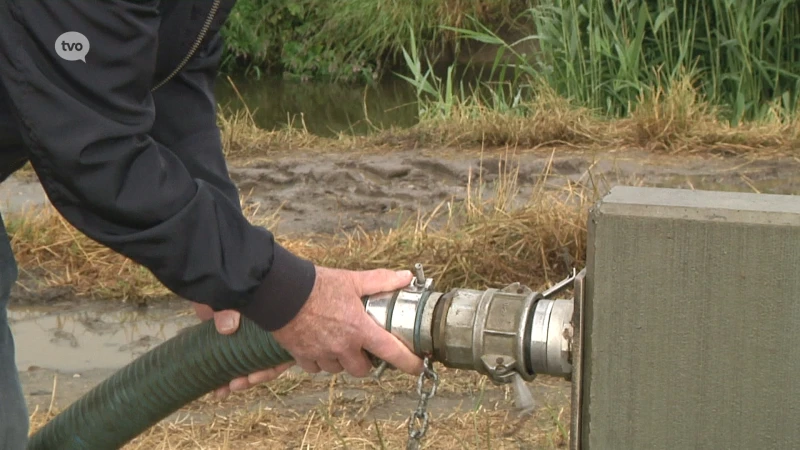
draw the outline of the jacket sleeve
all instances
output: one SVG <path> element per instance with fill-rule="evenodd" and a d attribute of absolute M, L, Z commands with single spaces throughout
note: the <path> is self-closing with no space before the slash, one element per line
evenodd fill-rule
<path fill-rule="evenodd" d="M 309 295 L 315 280 L 314 266 L 277 245 L 271 233 L 248 222 L 235 202 L 215 183 L 193 176 L 181 159 L 171 149 L 154 139 L 151 133 L 155 117 L 154 99 L 150 89 L 154 74 L 159 19 L 156 0 L 138 1 L 114 0 L 100 3 L 90 0 L 29 1 L 9 0 L 0 3 L 0 80 L 6 88 L 30 153 L 31 161 L 51 202 L 70 223 L 93 239 L 147 267 L 163 284 L 180 296 L 220 309 L 235 308 L 270 331 L 281 327 L 298 312 Z M 84 61 L 68 61 L 57 55 L 58 38 L 66 31 L 80 32 L 91 44 Z"/>
<path fill-rule="evenodd" d="M 230 177 L 222 149 L 221 135 L 217 123 L 216 101 L 213 92 L 223 48 L 222 37 L 217 34 L 200 47 L 193 57 L 179 73 L 153 93 L 155 112 L 155 120 L 150 134 L 156 141 L 170 149 L 179 159 L 193 178 L 200 179 L 212 185 L 221 191 L 233 202 L 239 205 L 239 191 Z"/>

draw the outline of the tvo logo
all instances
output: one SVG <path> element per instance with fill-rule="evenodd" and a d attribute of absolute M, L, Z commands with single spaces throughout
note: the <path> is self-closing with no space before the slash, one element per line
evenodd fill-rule
<path fill-rule="evenodd" d="M 86 36 L 78 32 L 71 31 L 62 34 L 56 39 L 55 46 L 55 50 L 59 57 L 68 61 L 82 61 L 86 63 L 85 57 L 88 53 L 90 48 L 90 44 Z"/>

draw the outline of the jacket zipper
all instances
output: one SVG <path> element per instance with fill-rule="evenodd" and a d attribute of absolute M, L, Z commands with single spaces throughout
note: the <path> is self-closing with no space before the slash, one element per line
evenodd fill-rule
<path fill-rule="evenodd" d="M 221 3 L 221 0 L 214 0 L 204 23 L 193 44 L 184 58 L 170 74 L 150 90 L 152 93 L 167 83 L 179 73 L 191 59 L 197 51 L 200 45 L 208 32 L 211 25 Z"/>

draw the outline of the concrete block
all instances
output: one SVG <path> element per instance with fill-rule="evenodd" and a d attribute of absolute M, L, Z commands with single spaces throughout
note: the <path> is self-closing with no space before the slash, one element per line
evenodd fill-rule
<path fill-rule="evenodd" d="M 800 449 L 800 197 L 645 188 L 616 187 L 590 211 L 582 358 L 580 448 L 584 450 L 662 449 Z"/>

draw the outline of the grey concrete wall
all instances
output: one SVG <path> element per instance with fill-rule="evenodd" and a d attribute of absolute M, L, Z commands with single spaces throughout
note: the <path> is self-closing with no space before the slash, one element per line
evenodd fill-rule
<path fill-rule="evenodd" d="M 585 450 L 663 449 L 800 449 L 800 197 L 622 187 L 613 189 L 590 213 L 583 357 L 581 448 Z"/>

